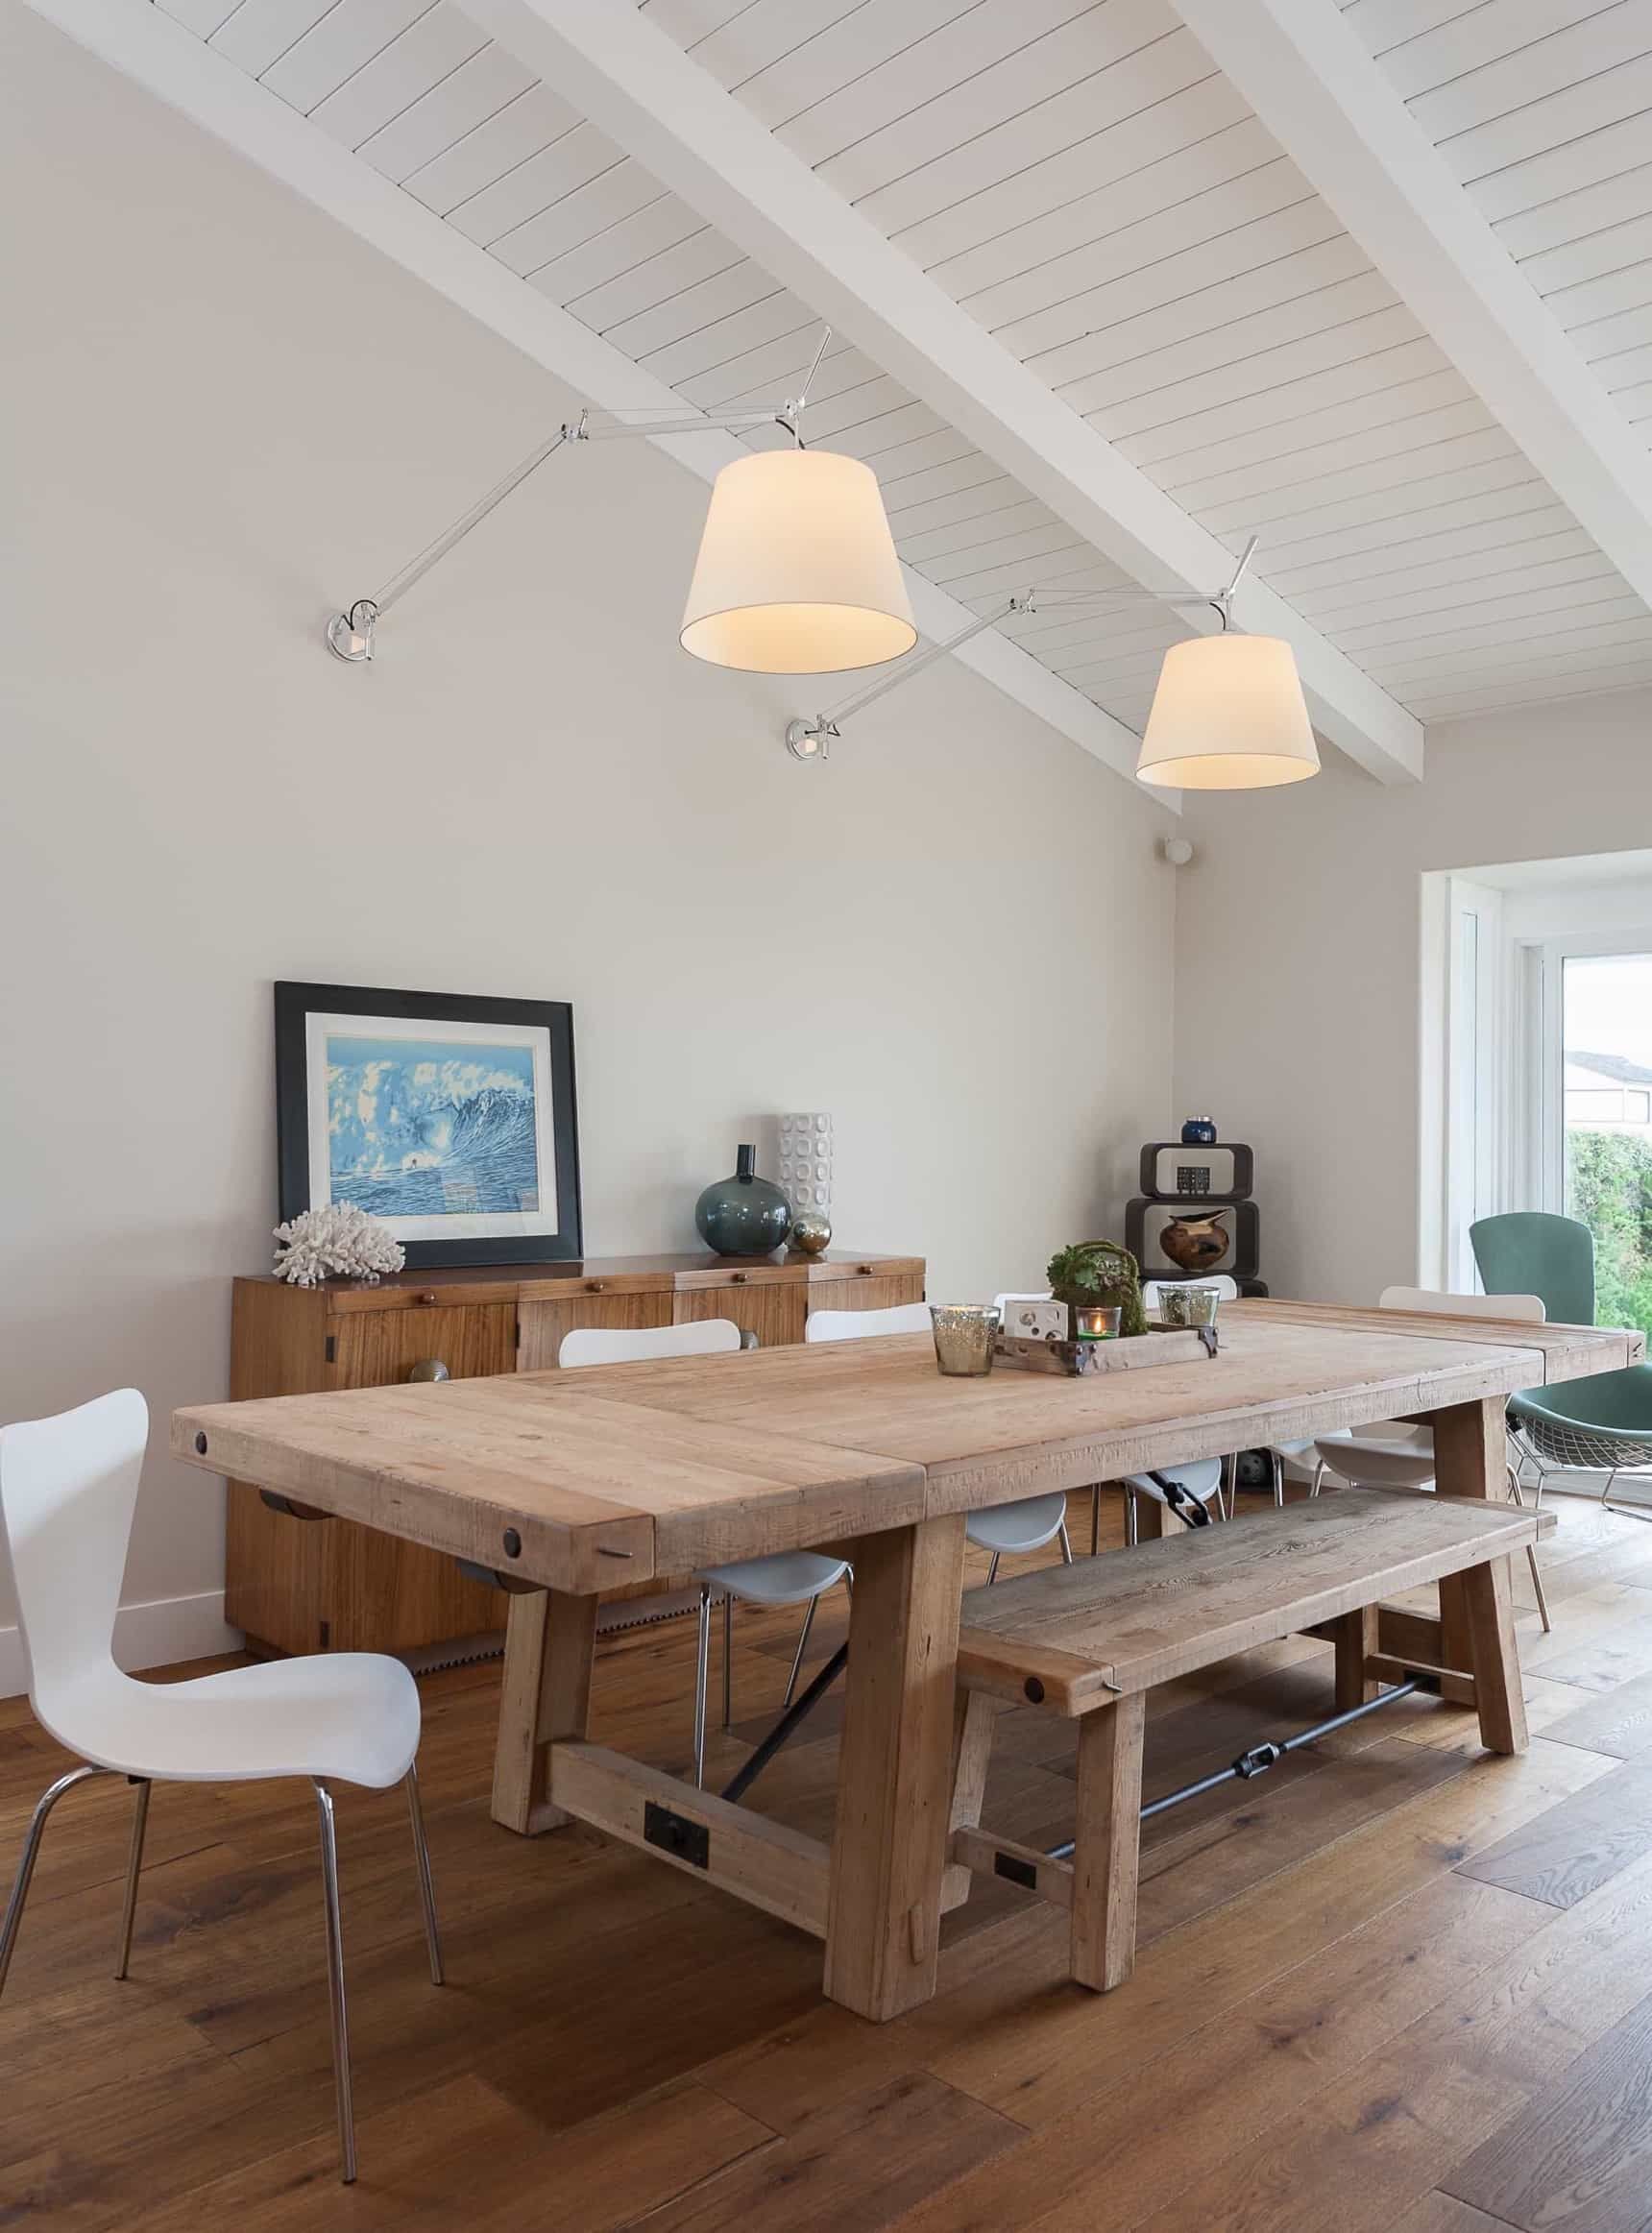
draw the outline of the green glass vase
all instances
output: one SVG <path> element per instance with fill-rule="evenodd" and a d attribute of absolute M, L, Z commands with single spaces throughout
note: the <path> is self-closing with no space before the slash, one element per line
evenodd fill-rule
<path fill-rule="evenodd" d="M 703 1240 L 717 1254 L 727 1256 L 756 1256 L 769 1253 L 784 1246 L 792 1223 L 791 1205 L 779 1188 L 756 1176 L 756 1146 L 744 1144 L 739 1146 L 735 1175 L 706 1187 L 697 1200 L 694 1212 L 696 1226 Z"/>

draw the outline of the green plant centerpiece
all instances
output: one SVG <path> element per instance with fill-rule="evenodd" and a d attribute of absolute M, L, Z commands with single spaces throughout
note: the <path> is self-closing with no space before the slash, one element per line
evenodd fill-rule
<path fill-rule="evenodd" d="M 1057 1252 L 1046 1267 L 1053 1299 L 1067 1304 L 1070 1308 L 1085 1306 L 1120 1307 L 1120 1336 L 1145 1335 L 1149 1330 L 1141 1295 L 1139 1265 L 1132 1253 L 1123 1245 L 1107 1239 L 1072 1244 Z"/>

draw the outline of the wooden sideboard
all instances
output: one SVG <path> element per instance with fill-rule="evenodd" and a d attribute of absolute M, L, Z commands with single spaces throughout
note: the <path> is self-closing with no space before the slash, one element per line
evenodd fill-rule
<path fill-rule="evenodd" d="M 453 1379 L 554 1369 L 562 1337 L 575 1327 L 651 1327 L 713 1318 L 730 1318 L 766 1347 L 800 1343 L 811 1309 L 875 1308 L 923 1299 L 925 1268 L 922 1258 L 830 1252 L 823 1256 L 731 1260 L 703 1255 L 591 1259 L 575 1265 L 403 1273 L 373 1285 L 341 1280 L 304 1290 L 263 1275 L 234 1281 L 231 1396 L 234 1399 L 363 1388 L 407 1380 L 422 1364 L 441 1363 Z M 251 1486 L 230 1483 L 225 1616 L 258 1648 L 286 1652 L 377 1650 L 436 1659 L 447 1645 L 475 1647 L 503 1628 L 500 1593 L 463 1575 L 454 1561 L 345 1521 L 308 1522 L 270 1509 Z"/>

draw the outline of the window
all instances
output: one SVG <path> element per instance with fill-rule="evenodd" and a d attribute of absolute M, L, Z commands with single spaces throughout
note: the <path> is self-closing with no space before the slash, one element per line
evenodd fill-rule
<path fill-rule="evenodd" d="M 1595 1238 L 1597 1323 L 1652 1328 L 1652 951 L 1602 953 L 1557 940 L 1545 956 L 1547 998 L 1543 1039 L 1548 1064 L 1560 1068 L 1559 1119 L 1545 1143 L 1543 1204 L 1587 1223 Z"/>

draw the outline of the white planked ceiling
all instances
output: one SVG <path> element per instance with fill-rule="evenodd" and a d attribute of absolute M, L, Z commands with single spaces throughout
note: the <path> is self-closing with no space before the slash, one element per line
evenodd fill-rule
<path fill-rule="evenodd" d="M 1258 532 L 1260 576 L 1395 698 L 1423 719 L 1652 680 L 1652 617 L 1161 0 L 644 0 L 648 17 L 1145 475 L 1234 553 Z M 644 171 L 447 0 L 157 0 L 168 14 L 530 286 L 701 408 L 793 393 L 819 333 L 816 315 Z M 1346 14 L 1597 375 L 1610 405 L 1652 432 L 1652 0 L 1352 0 Z M 809 432 L 876 466 L 903 558 L 975 612 L 1027 587 L 1123 587 L 1125 577 L 1049 508 L 847 342 L 836 340 L 815 377 Z M 1132 728 L 1143 724 L 1162 649 L 1184 631 L 1170 613 L 1123 601 L 1081 615 L 1049 609 L 1003 623 L 1049 669 Z"/>

